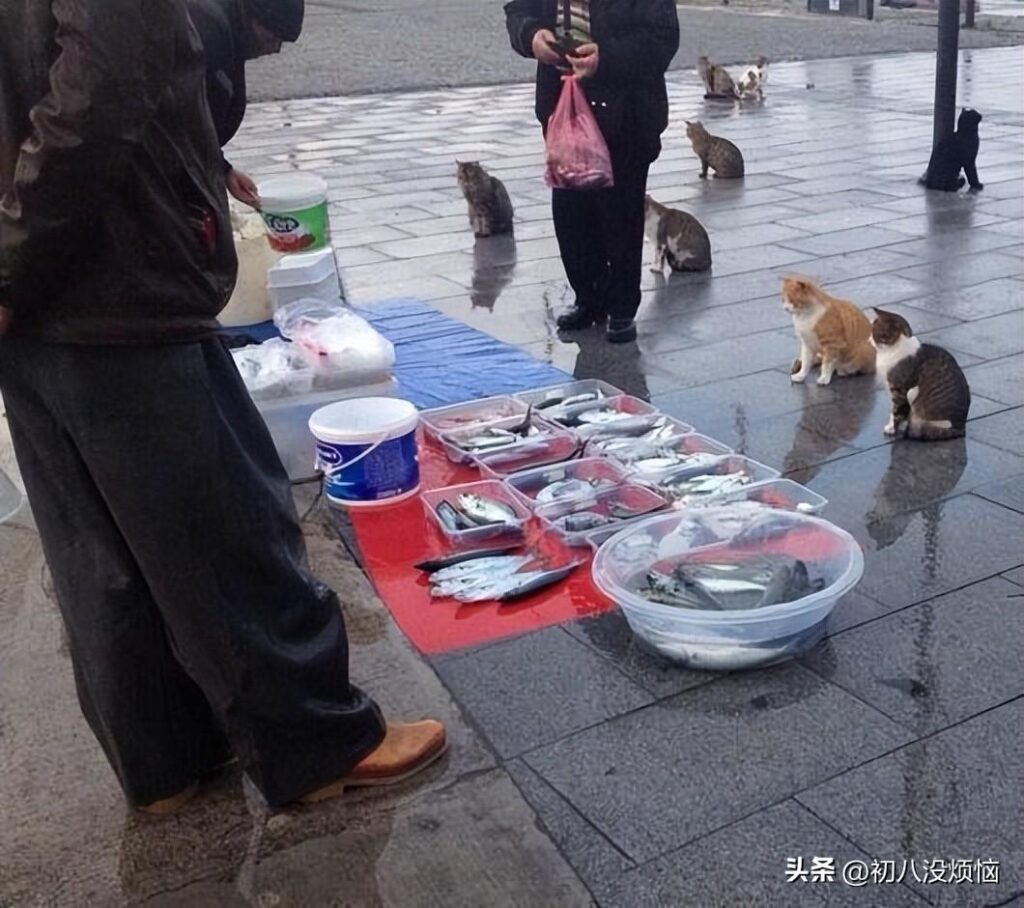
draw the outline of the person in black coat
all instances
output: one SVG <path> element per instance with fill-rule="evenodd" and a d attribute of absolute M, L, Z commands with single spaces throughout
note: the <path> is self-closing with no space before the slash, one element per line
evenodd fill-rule
<path fill-rule="evenodd" d="M 634 318 L 640 303 L 645 195 L 648 169 L 661 152 L 661 135 L 668 123 L 668 101 L 664 75 L 679 46 L 678 17 L 674 0 L 512 0 L 504 8 L 512 48 L 521 55 L 537 59 L 536 114 L 544 130 L 559 98 L 563 75 L 570 71 L 579 78 L 611 154 L 615 187 L 594 191 L 553 189 L 552 199 L 553 218 L 563 264 L 576 297 L 575 306 L 557 320 L 562 330 L 576 330 L 607 321 L 607 340 L 624 343 L 636 339 Z"/>
<path fill-rule="evenodd" d="M 222 148 L 233 138 L 241 124 L 246 108 L 245 64 L 249 60 L 280 52 L 283 43 L 298 41 L 304 18 L 304 0 L 188 0 L 189 13 L 202 41 L 207 68 L 207 99 Z M 224 163 L 228 190 L 238 200 L 254 208 L 260 205 L 256 184 L 248 175 L 234 168 L 225 159 Z"/>

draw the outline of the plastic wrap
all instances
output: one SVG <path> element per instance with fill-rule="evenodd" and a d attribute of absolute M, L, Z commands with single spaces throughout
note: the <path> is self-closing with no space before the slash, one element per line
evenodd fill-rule
<path fill-rule="evenodd" d="M 246 386 L 254 400 L 268 400 L 307 393 L 312 389 L 314 378 L 314 369 L 306 357 L 292 344 L 280 338 L 273 338 L 261 344 L 247 346 L 232 350 L 233 358 Z"/>

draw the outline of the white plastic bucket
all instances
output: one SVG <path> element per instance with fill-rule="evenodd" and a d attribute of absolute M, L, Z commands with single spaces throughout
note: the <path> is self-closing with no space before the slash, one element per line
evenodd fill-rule
<path fill-rule="evenodd" d="M 258 186 L 261 203 L 261 213 L 271 247 L 282 253 L 310 252 L 327 246 L 330 232 L 327 205 L 327 184 L 321 177 L 306 173 L 292 173 L 267 178 Z"/>
<path fill-rule="evenodd" d="M 317 466 L 324 474 L 325 492 L 330 501 L 352 507 L 388 504 L 411 497 L 418 491 L 420 482 L 416 433 L 419 417 L 416 407 L 409 402 L 396 398 L 367 397 L 340 401 L 316 410 L 309 419 L 309 428 L 316 442 Z"/>

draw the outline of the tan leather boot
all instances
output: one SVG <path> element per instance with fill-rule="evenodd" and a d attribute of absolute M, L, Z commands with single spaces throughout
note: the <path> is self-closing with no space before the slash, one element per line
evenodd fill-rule
<path fill-rule="evenodd" d="M 444 726 L 436 720 L 426 720 L 414 723 L 388 723 L 384 739 L 378 747 L 365 757 L 346 775 L 332 783 L 301 798 L 302 803 L 314 803 L 341 795 L 346 787 L 383 786 L 400 783 L 426 768 L 442 756 L 447 751 L 447 741 Z"/>
<path fill-rule="evenodd" d="M 199 783 L 195 782 L 179 792 L 166 798 L 158 800 L 137 808 L 141 812 L 152 815 L 166 815 L 174 813 L 191 801 L 199 791 Z"/>

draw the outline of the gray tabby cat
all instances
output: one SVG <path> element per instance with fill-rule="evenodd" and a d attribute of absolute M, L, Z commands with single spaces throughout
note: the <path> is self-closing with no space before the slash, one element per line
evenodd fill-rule
<path fill-rule="evenodd" d="M 514 211 L 509 195 L 501 181 L 487 173 L 478 162 L 457 162 L 457 177 L 459 185 L 468 203 L 469 217 L 474 234 L 478 237 L 485 237 L 512 232 Z"/>
<path fill-rule="evenodd" d="M 886 435 L 894 435 L 906 426 L 906 437 L 921 440 L 944 440 L 963 436 L 971 402 L 969 385 L 959 365 L 951 354 L 941 347 L 922 343 L 915 337 L 908 322 L 899 315 L 875 308 L 877 316 L 872 326 L 872 343 L 877 348 L 876 371 L 888 385 L 892 401 L 892 415 L 884 430 Z"/>
<path fill-rule="evenodd" d="M 673 271 L 704 271 L 709 269 L 712 263 L 710 242 L 707 232 L 695 217 L 684 211 L 672 209 L 656 201 L 648 194 L 645 203 L 645 235 L 653 246 L 652 272 L 663 273 L 666 261 Z"/>
<path fill-rule="evenodd" d="M 726 139 L 711 135 L 700 121 L 690 122 L 686 120 L 686 131 L 695 152 L 702 162 L 701 178 L 706 178 L 709 166 L 714 171 L 717 178 L 741 178 L 744 174 L 744 161 L 741 153 L 735 145 Z"/>
<path fill-rule="evenodd" d="M 705 99 L 729 99 L 733 100 L 739 98 L 737 87 L 731 76 L 723 66 L 716 64 L 712 64 L 707 56 L 700 56 L 697 65 L 697 70 L 705 86 Z"/>

